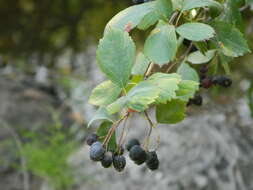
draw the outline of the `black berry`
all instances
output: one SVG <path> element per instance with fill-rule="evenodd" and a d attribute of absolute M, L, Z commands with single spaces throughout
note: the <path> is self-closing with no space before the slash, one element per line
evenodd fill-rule
<path fill-rule="evenodd" d="M 215 85 L 219 85 L 223 87 L 230 87 L 232 85 L 232 81 L 229 77 L 225 76 L 217 76 L 213 78 L 213 82 Z"/>
<path fill-rule="evenodd" d="M 135 145 L 140 145 L 140 143 L 138 139 L 131 139 L 131 141 L 130 139 L 126 145 L 126 148 L 129 152 L 131 148 Z"/>
<path fill-rule="evenodd" d="M 157 155 L 155 151 L 151 151 L 153 152 L 148 152 L 147 154 L 147 158 L 146 163 L 147 167 L 151 170 L 155 170 L 159 168 L 159 161 Z"/>
<path fill-rule="evenodd" d="M 112 154 L 109 152 L 105 153 L 105 154 L 102 160 L 101 161 L 101 165 L 105 168 L 109 168 L 112 164 L 112 160 L 113 162 L 112 158 Z"/>
<path fill-rule="evenodd" d="M 139 165 L 145 162 L 147 158 L 147 154 L 146 154 L 145 150 L 142 149 L 141 146 L 138 145 L 134 145 L 130 150 L 129 157 Z"/>
<path fill-rule="evenodd" d="M 204 74 L 208 72 L 208 67 L 205 65 L 203 65 L 201 66 L 199 72 L 200 70 L 200 73 Z"/>
<path fill-rule="evenodd" d="M 141 4 L 145 2 L 144 0 L 133 0 L 133 3 L 136 4 Z"/>
<path fill-rule="evenodd" d="M 203 100 L 202 96 L 198 95 L 194 95 L 196 96 L 192 99 L 191 100 L 191 101 L 194 105 L 201 106 L 203 102 Z"/>
<path fill-rule="evenodd" d="M 120 155 L 115 155 L 117 156 L 113 156 L 113 165 L 115 169 L 119 172 L 123 171 L 126 165 L 126 160 L 124 156 Z"/>
<path fill-rule="evenodd" d="M 90 159 L 94 161 L 99 161 L 103 159 L 105 152 L 106 151 L 103 146 L 102 143 L 98 142 L 96 142 L 92 144 L 90 150 Z"/>
<path fill-rule="evenodd" d="M 95 142 L 98 141 L 98 136 L 95 134 L 90 134 L 86 139 L 86 143 L 90 146 Z"/>

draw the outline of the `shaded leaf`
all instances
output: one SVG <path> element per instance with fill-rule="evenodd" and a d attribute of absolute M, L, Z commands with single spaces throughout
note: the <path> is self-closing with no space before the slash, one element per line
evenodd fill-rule
<path fill-rule="evenodd" d="M 165 104 L 161 104 L 156 107 L 156 118 L 158 123 L 169 124 L 174 124 L 182 121 L 185 117 L 186 106 L 186 102 L 184 102 L 180 100 L 173 100 Z"/>
<path fill-rule="evenodd" d="M 96 134 L 100 137 L 102 138 L 99 139 L 102 144 L 105 139 L 105 138 L 109 131 L 112 126 L 113 123 L 109 122 L 105 121 L 107 122 L 103 122 L 97 130 L 97 133 Z M 114 132 L 108 144 L 108 151 L 112 151 L 113 152 L 115 151 L 117 147 L 116 136 L 115 132 Z"/>
<path fill-rule="evenodd" d="M 176 29 L 177 33 L 179 33 L 182 37 L 192 41 L 200 41 L 207 40 L 213 37 L 215 33 L 214 29 L 210 26 L 206 24 L 200 23 L 187 23 L 180 26 Z"/>
<path fill-rule="evenodd" d="M 130 76 L 132 67 L 134 63 L 135 55 L 135 45 L 128 33 L 120 30 L 119 29 L 111 28 L 100 41 L 97 52 L 97 61 L 100 68 L 112 82 L 118 85 L 119 87 L 124 88 L 128 81 Z"/>

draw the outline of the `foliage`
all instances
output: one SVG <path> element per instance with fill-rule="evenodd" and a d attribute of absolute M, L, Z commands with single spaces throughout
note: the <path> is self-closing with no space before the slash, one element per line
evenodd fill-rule
<path fill-rule="evenodd" d="M 210 68 L 220 65 L 224 68 L 227 74 L 229 70 L 229 61 L 236 57 L 244 55 L 250 52 L 249 47 L 243 33 L 242 27 L 242 19 L 239 4 L 231 0 L 220 1 L 210 0 L 184 0 L 180 1 L 162 0 L 156 0 L 137 5 L 132 6 L 120 12 L 109 21 L 105 29 L 103 38 L 100 41 L 97 52 L 97 61 L 100 68 L 117 88 L 109 87 L 101 84 L 91 93 L 90 102 L 97 106 L 100 106 L 106 116 L 102 118 L 111 122 L 110 115 L 118 113 L 127 113 L 127 117 L 131 112 L 146 112 L 149 108 L 156 107 L 156 118 L 158 123 L 176 123 L 181 121 L 185 118 L 186 106 L 190 99 L 193 98 L 199 89 L 200 78 L 197 70 L 201 64 L 208 64 Z M 134 62 L 135 52 L 135 46 L 131 36 L 131 31 L 135 29 L 145 30 L 151 27 L 153 28 L 150 34 L 145 41 L 143 48 Z M 217 71 L 217 69 L 211 69 L 208 73 L 214 75 Z M 207 83 L 204 85 L 209 88 L 212 85 Z M 104 93 L 102 98 L 98 90 Z M 140 80 L 133 81 L 137 76 Z M 194 45 L 196 50 L 191 50 Z M 216 62 L 218 56 L 220 61 Z M 182 43 L 188 41 L 188 44 Z"/>
<path fill-rule="evenodd" d="M 76 142 L 71 140 L 66 132 L 62 131 L 60 124 L 56 123 L 50 127 L 49 131 L 45 134 L 36 132 L 25 132 L 28 141 L 22 146 L 22 156 L 24 156 L 27 161 L 27 169 L 35 175 L 45 179 L 56 189 L 68 189 L 74 183 L 73 174 L 71 169 L 67 162 L 70 155 L 77 147 Z"/>

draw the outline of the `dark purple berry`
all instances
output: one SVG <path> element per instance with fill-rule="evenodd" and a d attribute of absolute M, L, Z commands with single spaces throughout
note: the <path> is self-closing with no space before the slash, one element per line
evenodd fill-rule
<path fill-rule="evenodd" d="M 119 172 L 123 171 L 126 165 L 126 160 L 124 156 L 120 155 L 115 155 L 117 156 L 113 156 L 113 165 L 115 169 Z"/>
<path fill-rule="evenodd" d="M 155 151 L 151 151 L 153 152 L 148 152 L 147 154 L 147 158 L 146 163 L 147 167 L 151 170 L 155 170 L 159 168 L 159 161 L 157 155 Z"/>
<path fill-rule="evenodd" d="M 102 144 L 103 143 L 97 142 L 96 142 L 92 144 L 90 148 L 90 159 L 94 161 L 101 161 L 103 158 L 106 151 Z"/>
<path fill-rule="evenodd" d="M 201 69 L 199 70 L 201 74 L 206 74 L 208 71 L 208 69 L 207 65 L 203 65 L 199 68 Z"/>
<path fill-rule="evenodd" d="M 201 87 L 208 89 L 208 88 L 212 87 L 213 84 L 212 77 L 207 77 L 202 80 L 201 81 Z"/>
<path fill-rule="evenodd" d="M 130 139 L 126 145 L 126 148 L 129 152 L 131 148 L 135 145 L 140 145 L 140 143 L 138 139 L 131 139 L 131 141 Z"/>
<path fill-rule="evenodd" d="M 138 145 L 134 145 L 130 150 L 129 157 L 139 165 L 145 162 L 147 158 L 147 155 L 145 150 L 143 149 L 142 148 L 142 147 Z"/>
<path fill-rule="evenodd" d="M 90 134 L 86 139 L 86 143 L 90 146 L 95 142 L 97 142 L 99 137 L 95 134 Z"/>
<path fill-rule="evenodd" d="M 101 161 L 101 165 L 105 168 L 109 168 L 112 164 L 113 160 L 112 159 L 112 153 L 108 152 L 106 153 L 105 154 L 102 160 Z"/>

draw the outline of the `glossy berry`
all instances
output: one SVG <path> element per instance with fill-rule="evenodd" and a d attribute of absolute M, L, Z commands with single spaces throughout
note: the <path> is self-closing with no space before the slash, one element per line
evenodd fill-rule
<path fill-rule="evenodd" d="M 225 76 L 217 76 L 213 78 L 213 83 L 217 85 L 219 85 L 223 87 L 230 87 L 232 85 L 232 81 L 229 77 Z"/>
<path fill-rule="evenodd" d="M 155 170 L 159 168 L 159 161 L 157 155 L 155 151 L 151 151 L 153 152 L 148 152 L 147 154 L 147 158 L 146 163 L 147 167 L 151 170 Z"/>
<path fill-rule="evenodd" d="M 202 96 L 198 95 L 194 95 L 196 96 L 192 99 L 191 100 L 194 105 L 201 106 L 203 102 L 203 100 Z"/>
<path fill-rule="evenodd" d="M 101 161 L 101 165 L 105 168 L 109 168 L 112 164 L 113 160 L 112 159 L 112 154 L 109 152 L 105 153 L 105 154 L 102 160 Z"/>
<path fill-rule="evenodd" d="M 212 78 L 211 77 L 207 77 L 202 80 L 201 81 L 201 87 L 208 89 L 208 88 L 212 87 L 213 83 Z"/>
<path fill-rule="evenodd" d="M 144 0 L 133 0 L 133 3 L 136 4 L 141 4 L 145 2 Z"/>
<path fill-rule="evenodd" d="M 90 159 L 94 161 L 98 161 L 102 160 L 106 151 L 103 146 L 102 143 L 98 142 L 96 142 L 92 144 L 90 148 Z"/>
<path fill-rule="evenodd" d="M 140 143 L 138 139 L 131 139 L 131 141 L 130 139 L 126 145 L 126 148 L 129 152 L 131 148 L 135 145 L 140 145 Z"/>
<path fill-rule="evenodd" d="M 120 155 L 115 155 L 117 156 L 113 156 L 113 165 L 115 169 L 119 172 L 123 171 L 126 165 L 126 160 L 124 156 Z"/>
<path fill-rule="evenodd" d="M 137 145 L 134 145 L 130 150 L 129 157 L 139 165 L 145 162 L 147 158 L 147 154 L 146 154 L 145 150 L 143 150 L 141 146 Z"/>
<path fill-rule="evenodd" d="M 98 141 L 98 136 L 95 134 L 90 134 L 86 139 L 86 143 L 90 146 L 95 142 Z"/>

